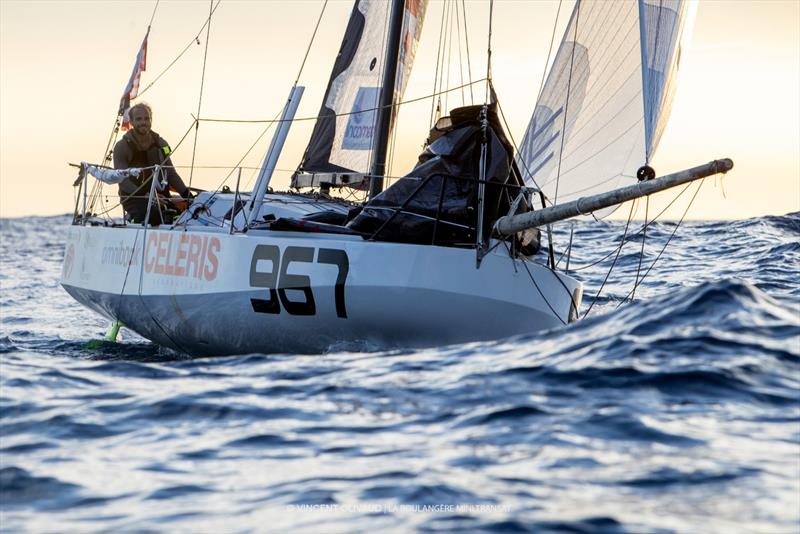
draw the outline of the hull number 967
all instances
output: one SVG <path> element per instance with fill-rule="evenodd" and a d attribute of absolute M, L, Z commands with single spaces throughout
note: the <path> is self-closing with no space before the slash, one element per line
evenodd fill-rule
<path fill-rule="evenodd" d="M 310 276 L 288 273 L 291 263 L 314 263 L 316 249 L 312 247 L 288 246 L 281 255 L 279 247 L 274 245 L 257 245 L 252 256 L 249 276 L 250 286 L 268 289 L 268 298 L 264 299 L 250 298 L 253 309 L 256 313 L 280 314 L 282 309 L 291 315 L 316 315 L 316 306 Z M 316 263 L 334 265 L 338 270 L 334 290 L 335 307 L 337 316 L 341 318 L 347 318 L 345 299 L 345 283 L 349 270 L 349 261 L 345 250 L 320 248 L 316 256 Z M 286 290 L 295 290 L 303 293 L 303 300 L 289 300 Z M 272 268 L 268 271 L 259 271 L 257 268 L 259 261 L 271 263 Z"/>

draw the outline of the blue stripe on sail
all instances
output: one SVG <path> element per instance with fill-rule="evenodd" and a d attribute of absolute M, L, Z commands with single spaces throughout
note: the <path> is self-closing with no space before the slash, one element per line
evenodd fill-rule
<path fill-rule="evenodd" d="M 530 175 L 533 176 L 547 164 L 554 156 L 554 152 L 551 152 L 543 161 L 532 170 L 530 171 Z"/>
<path fill-rule="evenodd" d="M 555 111 L 544 123 L 536 132 L 532 134 L 531 139 L 533 140 L 541 134 L 542 134 L 544 130 L 550 126 L 553 122 L 563 111 L 563 106 Z"/>
<path fill-rule="evenodd" d="M 550 147 L 550 145 L 560 136 L 561 132 L 560 130 L 554 134 L 551 138 L 541 145 L 541 147 L 533 154 L 528 158 L 528 162 L 532 163 L 546 150 Z"/>

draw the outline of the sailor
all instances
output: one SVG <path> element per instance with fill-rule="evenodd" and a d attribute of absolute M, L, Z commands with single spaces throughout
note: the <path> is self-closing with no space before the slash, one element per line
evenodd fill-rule
<path fill-rule="evenodd" d="M 132 127 L 114 147 L 113 158 L 115 169 L 146 168 L 138 177 L 127 178 L 119 184 L 119 192 L 122 205 L 126 213 L 127 221 L 142 224 L 147 216 L 148 202 L 154 165 L 162 165 L 169 188 L 158 192 L 159 202 L 153 204 L 150 210 L 149 223 L 153 225 L 170 224 L 175 216 L 186 206 L 186 201 L 176 202 L 170 200 L 169 189 L 176 192 L 187 201 L 191 198 L 191 193 L 175 169 L 170 158 L 171 150 L 167 142 L 151 129 L 152 119 L 152 110 L 146 103 L 139 103 L 130 108 L 129 115 Z"/>

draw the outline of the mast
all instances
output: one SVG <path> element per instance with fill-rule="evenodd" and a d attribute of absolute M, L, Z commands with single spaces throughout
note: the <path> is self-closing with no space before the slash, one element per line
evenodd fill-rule
<path fill-rule="evenodd" d="M 509 235 L 522 230 L 542 226 L 562 220 L 588 214 L 594 211 L 612 206 L 715 174 L 727 172 L 733 168 L 733 163 L 731 159 L 713 160 L 706 164 L 604 193 L 580 198 L 574 201 L 563 203 L 550 207 L 517 215 L 509 215 L 499 218 L 494 226 L 501 235 Z"/>
<path fill-rule="evenodd" d="M 383 190 L 388 145 L 394 111 L 393 107 L 399 54 L 405 7 L 405 0 L 392 0 L 392 9 L 390 19 L 390 26 L 384 67 L 383 82 L 380 96 L 376 129 L 377 135 L 375 146 L 373 166 L 371 172 L 372 177 L 369 197 L 373 198 Z"/>

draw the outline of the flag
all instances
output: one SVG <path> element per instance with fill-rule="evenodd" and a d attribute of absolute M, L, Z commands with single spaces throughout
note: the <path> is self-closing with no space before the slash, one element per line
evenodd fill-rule
<path fill-rule="evenodd" d="M 119 113 L 123 118 L 121 129 L 127 132 L 131 127 L 129 120 L 129 110 L 131 106 L 130 101 L 135 99 L 138 94 L 140 83 L 141 74 L 146 68 L 147 42 L 149 34 L 149 27 L 136 58 L 136 62 L 120 102 Z"/>

